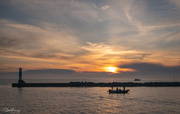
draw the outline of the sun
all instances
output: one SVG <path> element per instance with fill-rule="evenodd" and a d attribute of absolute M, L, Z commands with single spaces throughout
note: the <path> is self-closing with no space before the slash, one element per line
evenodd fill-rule
<path fill-rule="evenodd" d="M 115 73 L 117 70 L 117 68 L 115 67 L 106 67 L 107 71 Z"/>

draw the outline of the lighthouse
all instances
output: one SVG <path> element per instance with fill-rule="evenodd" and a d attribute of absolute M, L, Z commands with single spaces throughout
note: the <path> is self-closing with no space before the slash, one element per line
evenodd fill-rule
<path fill-rule="evenodd" d="M 22 79 L 22 68 L 19 68 L 19 81 L 23 80 Z"/>
<path fill-rule="evenodd" d="M 19 78 L 18 83 L 25 83 L 22 79 L 22 68 L 19 68 Z"/>

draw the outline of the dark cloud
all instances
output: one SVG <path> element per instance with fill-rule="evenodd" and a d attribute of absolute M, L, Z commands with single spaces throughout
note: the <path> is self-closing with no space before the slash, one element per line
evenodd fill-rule
<path fill-rule="evenodd" d="M 30 56 L 26 53 L 20 52 L 22 51 L 16 50 L 7 49 L 3 48 L 5 49 L 0 49 L 0 53 L 3 55 L 13 55 L 20 56 L 27 57 Z"/>
<path fill-rule="evenodd" d="M 141 75 L 155 77 L 159 77 L 177 75 L 177 76 L 180 75 L 180 66 L 164 66 L 160 64 L 146 63 L 132 63 L 134 64 L 130 64 L 119 66 L 121 68 L 129 68 L 134 69 L 137 71 L 135 72 L 131 72 L 131 74 L 136 75 Z"/>
<path fill-rule="evenodd" d="M 0 27 L 1 25 L 0 32 L 0 48 L 17 49 L 33 49 L 38 48 L 38 49 L 42 47 L 43 46 L 39 45 L 40 43 L 40 38 L 39 38 L 37 30 L 33 30 L 37 28 L 38 27 L 32 27 L 34 26 L 20 24 L 13 21 L 10 21 L 5 19 L 1 19 L 0 22 Z"/>
<path fill-rule="evenodd" d="M 49 79 L 53 78 L 68 79 L 89 79 L 106 78 L 110 78 L 108 77 L 112 78 L 114 76 L 116 77 L 117 75 L 107 72 L 89 72 L 91 71 L 87 72 L 77 72 L 73 70 L 65 69 L 42 69 L 38 70 L 31 70 L 23 71 L 23 79 L 43 79 L 47 78 Z M 9 78 L 18 79 L 18 71 L 16 72 L 0 72 L 0 78 L 8 79 Z"/>
<path fill-rule="evenodd" d="M 9 38 L 0 36 L 0 47 L 11 47 L 19 45 L 18 44 L 18 42 L 20 42 L 20 40 L 18 41 L 17 39 L 13 38 Z"/>
<path fill-rule="evenodd" d="M 55 78 L 72 78 L 75 74 L 76 76 L 76 72 L 74 70 L 62 69 L 43 69 L 39 70 L 31 70 L 23 71 L 22 76 L 23 74 L 23 78 L 24 80 L 29 79 L 44 79 L 48 78 L 46 79 Z M 17 72 L 0 72 L 0 79 L 17 79 L 18 81 L 18 70 Z M 1 68 L 0 70 L 1 71 Z"/>
<path fill-rule="evenodd" d="M 74 70 L 62 69 L 45 69 L 43 70 L 30 70 L 22 72 L 25 74 L 72 74 L 76 72 Z"/>
<path fill-rule="evenodd" d="M 72 69 L 79 69 L 81 68 L 75 67 L 69 67 Z"/>

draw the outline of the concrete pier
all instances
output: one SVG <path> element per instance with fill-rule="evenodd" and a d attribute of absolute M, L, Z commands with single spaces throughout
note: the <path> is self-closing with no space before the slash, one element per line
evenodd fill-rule
<path fill-rule="evenodd" d="M 147 87 L 180 87 L 180 82 L 151 82 L 141 83 L 125 82 L 126 83 L 116 82 L 102 83 L 86 82 L 70 82 L 68 83 L 12 83 L 12 87 L 144 87 L 142 86 Z"/>

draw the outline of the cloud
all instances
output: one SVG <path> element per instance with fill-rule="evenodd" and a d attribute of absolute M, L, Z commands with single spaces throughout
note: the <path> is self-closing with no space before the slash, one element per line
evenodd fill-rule
<path fill-rule="evenodd" d="M 152 55 L 146 52 L 144 52 L 133 50 L 129 50 L 122 47 L 122 49 L 120 48 L 117 49 L 110 45 L 108 45 L 102 42 L 100 43 L 95 43 L 87 42 L 88 45 L 86 46 L 82 46 L 81 48 L 86 50 L 89 52 L 85 55 L 80 57 L 84 60 L 89 61 L 89 64 L 103 67 L 114 66 L 116 66 L 118 64 L 128 63 L 134 61 L 144 60 L 145 56 Z M 119 69 L 119 71 L 123 71 L 123 69 Z"/>
<path fill-rule="evenodd" d="M 83 43 L 91 40 L 95 40 L 93 41 L 99 40 L 99 38 L 104 36 L 103 33 L 105 34 L 103 26 L 106 26 L 101 23 L 103 19 L 100 15 L 99 10 L 100 10 L 96 5 L 96 4 L 92 2 L 82 1 L 77 0 L 77 1 L 70 0 L 62 1 L 57 0 L 51 1 L 46 0 L 42 2 L 34 0 L 30 1 L 26 1 L 22 0 L 18 1 L 19 0 L 14 0 L 9 4 L 7 5 L 13 9 L 14 9 L 19 16 L 17 17 L 16 16 L 10 18 L 10 20 L 16 20 L 16 22 L 28 24 L 37 26 L 43 22 L 50 23 L 52 23 L 57 26 L 66 29 L 67 32 L 72 34 L 80 39 L 79 43 L 80 42 L 84 42 Z M 93 37 L 90 35 L 94 34 L 94 36 Z M 105 40 L 102 37 L 101 40 Z M 18 17 L 21 17 L 20 20 Z"/>
<path fill-rule="evenodd" d="M 154 34 L 154 31 L 171 27 L 179 26 L 179 17 L 176 12 L 178 12 L 178 10 L 174 10 L 173 11 L 174 7 L 168 4 L 168 2 L 163 1 L 162 3 L 158 1 L 157 2 L 151 1 L 140 1 L 142 2 L 134 1 L 127 1 L 123 3 L 120 3 L 123 1 L 110 1 L 109 5 L 110 3 L 112 6 L 112 10 L 108 12 L 108 14 L 112 20 L 113 23 L 110 23 L 110 28 L 109 32 L 115 34 L 111 37 L 115 37 L 113 36 L 116 35 L 116 31 L 117 31 L 117 35 L 119 35 L 119 33 L 123 33 L 129 31 L 129 35 L 131 30 L 131 32 L 135 32 L 137 33 L 132 35 L 134 36 L 133 39 L 141 38 L 142 39 L 143 39 L 147 37 L 151 37 L 150 35 Z M 163 19 L 161 15 L 163 15 L 164 18 Z M 153 5 L 155 4 L 160 4 L 158 5 Z M 158 9 L 154 11 L 153 9 Z M 174 18 L 171 17 L 176 17 L 176 19 Z M 164 7 L 160 7 L 160 5 L 162 6 Z M 128 29 L 128 30 L 125 29 L 129 28 Z M 168 7 L 169 9 L 166 8 Z M 164 11 L 167 10 L 169 11 Z M 121 36 L 116 36 L 119 37 Z M 137 40 L 140 41 L 139 39 Z"/>
<path fill-rule="evenodd" d="M 163 66 L 162 64 L 144 63 L 132 63 L 134 64 L 129 64 L 118 66 L 121 68 L 130 68 L 134 69 L 138 72 L 142 74 L 140 75 L 145 75 L 158 76 L 162 76 L 166 75 L 164 76 L 170 75 L 168 76 L 177 75 L 177 77 L 180 73 L 180 66 Z"/>
<path fill-rule="evenodd" d="M 34 70 L 26 70 L 24 69 L 22 73 L 23 77 L 23 80 L 27 81 L 25 80 L 28 79 L 41 79 L 39 78 L 48 79 L 52 79 L 63 78 L 64 76 L 64 80 L 66 78 L 73 78 L 74 74 L 76 78 L 77 76 L 75 75 L 79 74 L 73 70 L 65 69 L 42 69 L 36 70 L 38 69 Z M 18 79 L 18 69 L 14 72 L 0 72 L 1 77 L 0 75 L 1 80 L 2 79 L 5 78 L 5 79 L 9 78 Z"/>
<path fill-rule="evenodd" d="M 173 3 L 176 7 L 180 9 L 180 4 L 179 0 L 171 0 L 167 2 Z"/>
<path fill-rule="evenodd" d="M 133 59 L 133 55 L 140 55 L 140 56 L 142 55 L 144 59 L 145 55 L 151 55 L 149 54 L 145 54 L 145 52 L 140 52 L 139 50 L 139 52 L 135 50 L 128 50 L 128 47 L 127 49 L 124 47 L 122 47 L 118 49 L 114 48 L 112 45 L 108 45 L 103 42 L 99 43 L 95 43 L 87 42 L 88 46 L 84 46 L 80 47 L 92 53 L 93 54 L 94 54 L 102 56 L 122 56 L 120 55 L 125 56 L 131 56 Z"/>
<path fill-rule="evenodd" d="M 19 63 L 15 63 L 14 67 L 16 67 L 20 66 L 24 64 L 23 66 L 32 69 L 32 65 L 29 66 L 23 61 L 32 61 L 32 64 L 36 61 L 44 61 L 43 65 L 38 64 L 33 67 L 35 68 L 42 68 L 46 67 L 44 66 L 51 68 L 48 64 L 47 66 L 44 63 L 49 64 L 49 62 L 51 62 L 50 64 L 53 64 L 59 63 L 58 67 L 63 64 L 64 65 L 72 64 L 73 58 L 79 54 L 84 53 L 82 52 L 81 52 L 79 43 L 77 38 L 66 31 L 50 23 L 42 24 L 44 25 L 39 24 L 38 26 L 23 24 L 9 20 L 1 19 L 0 22 L 0 26 L 3 28 L 0 28 L 0 57 L 11 58 L 15 58 L 19 59 Z M 13 65 L 9 62 L 7 63 L 1 64 L 3 68 L 7 65 Z M 54 65 L 52 66 L 55 67 Z"/>
<path fill-rule="evenodd" d="M 40 74 L 47 74 L 45 75 L 52 74 L 50 75 L 56 74 L 60 74 L 58 75 L 65 74 L 71 74 L 75 73 L 75 71 L 66 69 L 46 69 L 42 70 L 31 70 L 25 71 L 22 73 L 27 74 L 25 73 L 32 74 L 37 74 L 35 75 Z"/>
<path fill-rule="evenodd" d="M 4 50 L 13 55 L 16 53 L 17 57 L 20 53 L 20 56 L 25 55 L 23 56 L 34 57 L 54 57 L 62 54 L 62 56 L 66 55 L 68 56 L 71 54 L 66 54 L 79 50 L 77 49 L 79 45 L 77 41 L 77 38 L 69 34 L 65 31 L 53 28 L 50 27 L 52 26 L 46 26 L 46 28 L 44 28 L 45 24 L 43 27 L 39 27 L 31 25 L 17 23 L 9 20 L 0 20 L 0 25 L 3 26 L 0 30 L 1 36 L 0 35 L 1 44 L 0 46 L 2 51 L 1 52 Z"/>
<path fill-rule="evenodd" d="M 106 5 L 100 8 L 103 10 L 105 10 L 110 8 L 109 5 Z"/>
<path fill-rule="evenodd" d="M 78 1 L 80 0 L 75 1 L 71 0 L 61 1 L 57 0 L 51 1 L 46 0 L 44 1 L 43 2 L 34 0 L 30 1 L 19 0 L 15 0 L 13 1 L 12 2 L 12 6 L 18 9 L 19 9 L 19 11 L 25 15 L 27 15 L 24 13 L 28 13 L 28 17 L 32 18 L 31 16 L 36 16 L 32 19 L 41 20 L 42 20 L 46 22 L 53 22 L 67 26 L 72 28 L 77 27 L 82 27 L 81 25 L 77 25 L 77 24 L 86 23 L 91 23 L 91 24 L 97 21 L 99 21 L 101 20 L 98 15 L 98 13 L 96 10 L 98 9 L 94 3 L 92 2 Z"/>

